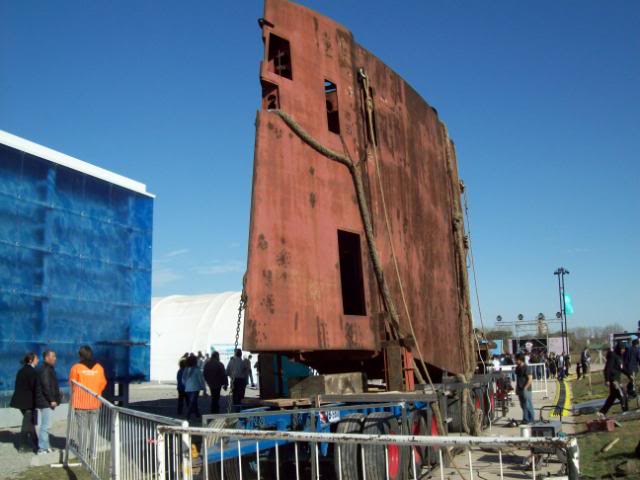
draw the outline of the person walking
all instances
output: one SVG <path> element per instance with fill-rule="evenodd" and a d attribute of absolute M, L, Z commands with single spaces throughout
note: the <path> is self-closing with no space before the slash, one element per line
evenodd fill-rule
<path fill-rule="evenodd" d="M 42 356 L 43 360 L 42 365 L 38 373 L 38 387 L 36 391 L 36 407 L 38 410 L 39 423 L 38 436 L 38 454 L 49 453 L 53 451 L 50 447 L 49 436 L 49 432 L 51 424 L 51 418 L 54 410 L 61 403 L 62 397 L 57 376 L 55 369 L 55 365 L 57 360 L 56 353 L 51 350 L 45 350 Z"/>
<path fill-rule="evenodd" d="M 88 436 L 89 440 L 83 447 L 86 449 L 85 454 L 95 457 L 96 453 L 95 449 L 98 433 L 98 417 L 101 405 L 100 401 L 96 396 L 102 394 L 107 385 L 103 367 L 94 359 L 93 352 L 90 346 L 86 345 L 80 347 L 78 354 L 80 360 L 72 366 L 69 376 L 71 395 L 71 404 L 78 418 L 78 431 Z"/>
<path fill-rule="evenodd" d="M 205 384 L 202 371 L 198 366 L 198 357 L 191 355 L 186 359 L 186 367 L 182 377 L 187 397 L 187 411 L 186 416 L 188 421 L 193 414 L 196 418 L 200 418 L 201 416 L 199 409 L 199 395 L 200 391 L 205 389 Z"/>
<path fill-rule="evenodd" d="M 226 391 L 228 387 L 228 380 L 223 363 L 220 361 L 218 352 L 214 351 L 211 356 L 211 357 L 204 367 L 204 378 L 211 392 L 211 413 L 216 414 L 220 413 L 220 401 L 221 387 Z"/>
<path fill-rule="evenodd" d="M 631 376 L 625 367 L 623 359 L 625 352 L 625 345 L 618 343 L 614 350 L 607 353 L 604 374 L 605 381 L 609 387 L 609 394 L 604 404 L 598 413 L 599 418 L 604 418 L 609 410 L 616 400 L 620 401 L 621 407 L 623 412 L 628 411 L 627 396 L 625 391 L 620 384 L 621 376 L 624 373 L 631 381 Z"/>
<path fill-rule="evenodd" d="M 186 360 L 184 357 L 179 360 L 179 368 L 176 375 L 177 385 L 178 398 L 177 413 L 180 417 L 183 413 L 185 403 L 188 407 L 188 399 L 186 393 L 183 379 L 183 375 L 186 368 Z"/>
<path fill-rule="evenodd" d="M 523 354 L 518 354 L 516 357 L 516 393 L 519 399 L 521 407 L 523 411 L 523 417 L 522 424 L 529 424 L 534 422 L 534 412 L 532 402 L 532 384 L 533 378 L 530 367 L 525 362 L 525 358 Z"/>
<path fill-rule="evenodd" d="M 234 406 L 240 405 L 244 397 L 247 384 L 248 370 L 245 363 L 242 358 L 242 350 L 239 348 L 235 350 L 235 354 L 229 361 L 226 370 L 226 374 L 231 378 L 232 384 L 232 400 Z"/>
<path fill-rule="evenodd" d="M 33 352 L 29 352 L 24 357 L 21 362 L 23 366 L 19 369 L 16 375 L 14 392 L 10 402 L 10 406 L 20 410 L 22 414 L 22 418 L 20 434 L 16 447 L 21 452 L 33 452 L 37 450 L 37 438 L 35 427 L 37 420 L 35 407 L 36 393 L 38 386 L 38 374 L 36 370 L 39 360 L 37 355 Z"/>

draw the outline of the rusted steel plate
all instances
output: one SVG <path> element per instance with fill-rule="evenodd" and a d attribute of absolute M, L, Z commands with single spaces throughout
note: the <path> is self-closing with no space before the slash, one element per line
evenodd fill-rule
<path fill-rule="evenodd" d="M 455 202 L 459 202 L 457 170 L 448 168 L 445 130 L 436 113 L 406 82 L 376 57 L 354 42 L 352 34 L 339 24 L 308 9 L 282 0 L 266 0 L 262 31 L 265 41 L 265 57 L 259 69 L 265 97 L 257 118 L 247 284 L 248 301 L 244 331 L 244 348 L 253 351 L 277 351 L 309 355 L 318 370 L 353 369 L 354 363 L 382 365 L 378 358 L 385 333 L 379 314 L 384 310 L 370 260 L 352 179 L 347 168 L 322 156 L 297 137 L 269 107 L 284 110 L 320 143 L 339 152 L 347 152 L 356 161 L 364 159 L 362 167 L 373 219 L 376 243 L 382 257 L 383 268 L 405 331 L 410 331 L 391 254 L 371 148 L 367 157 L 366 114 L 357 69 L 365 69 L 373 89 L 380 169 L 394 248 L 409 310 L 421 352 L 428 363 L 440 369 L 456 373 L 464 371 L 462 352 L 470 349 L 468 338 L 461 338 L 464 326 L 470 331 L 469 319 L 462 314 L 464 299 L 459 275 L 452 224 Z M 344 314 L 338 230 L 360 234 L 365 315 Z M 326 112 L 337 109 L 340 134 L 333 133 Z"/>

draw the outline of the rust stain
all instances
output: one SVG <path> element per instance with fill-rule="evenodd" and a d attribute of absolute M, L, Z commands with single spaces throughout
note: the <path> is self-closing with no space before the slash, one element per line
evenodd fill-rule
<path fill-rule="evenodd" d="M 258 248 L 262 250 L 266 250 L 268 247 L 268 243 L 264 235 L 265 234 L 260 234 L 258 238 Z"/>
<path fill-rule="evenodd" d="M 277 254 L 276 261 L 277 265 L 283 268 L 288 268 L 289 265 L 291 260 L 291 256 L 287 250 L 283 249 Z"/>

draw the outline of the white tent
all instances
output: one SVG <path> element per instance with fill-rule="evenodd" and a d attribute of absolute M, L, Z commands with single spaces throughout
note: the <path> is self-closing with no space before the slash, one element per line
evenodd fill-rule
<path fill-rule="evenodd" d="M 178 360 L 186 352 L 209 352 L 213 349 L 219 352 L 221 359 L 225 365 L 233 350 L 235 340 L 238 308 L 241 296 L 241 292 L 224 292 L 226 293 L 186 296 L 188 295 L 176 295 L 152 299 L 151 322 L 150 376 L 152 381 L 175 381 Z M 239 347 L 242 347 L 242 325 L 240 331 Z"/>

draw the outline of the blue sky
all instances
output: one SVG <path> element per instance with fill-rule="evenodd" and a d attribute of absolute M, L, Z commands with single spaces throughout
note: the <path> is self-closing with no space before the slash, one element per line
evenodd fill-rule
<path fill-rule="evenodd" d="M 640 318 L 640 162 L 640 2 L 561 1 L 489 1 L 371 2 L 309 0 L 300 2 L 341 22 L 353 31 L 357 41 L 386 61 L 436 107 L 456 142 L 460 171 L 469 191 L 473 243 L 485 325 L 490 326 L 498 313 L 506 318 L 556 312 L 558 302 L 554 269 L 562 264 L 572 272 L 565 280 L 577 313 L 569 321 L 576 326 L 619 322 L 631 330 Z M 239 290 L 246 260 L 255 113 L 259 105 L 258 63 L 263 53 L 257 19 L 262 13 L 262 2 L 72 1 L 45 2 L 0 0 L 0 128 L 146 183 L 156 195 L 154 231 L 154 295 Z"/>

